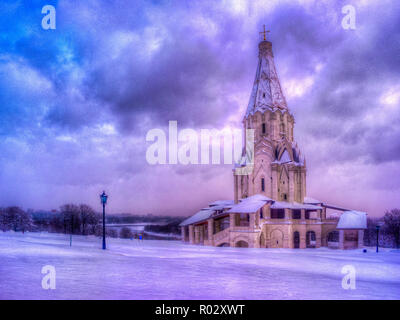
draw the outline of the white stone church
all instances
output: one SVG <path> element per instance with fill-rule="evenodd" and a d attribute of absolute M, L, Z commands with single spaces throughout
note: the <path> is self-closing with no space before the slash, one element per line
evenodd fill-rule
<path fill-rule="evenodd" d="M 271 42 L 264 40 L 259 43 L 258 61 L 255 79 L 246 113 L 243 119 L 244 132 L 248 129 L 254 129 L 254 164 L 247 165 L 245 152 L 240 165 L 236 165 L 233 171 L 234 185 L 234 200 L 221 200 L 212 203 L 181 223 L 182 237 L 183 241 L 195 244 L 219 246 L 263 248 L 315 248 L 326 246 L 343 249 L 360 248 L 363 244 L 363 231 L 366 227 L 366 213 L 329 205 L 321 201 L 307 197 L 306 180 L 306 161 L 294 139 L 293 131 L 295 120 L 288 107 L 276 72 Z M 327 208 L 342 212 L 340 217 L 327 217 Z"/>

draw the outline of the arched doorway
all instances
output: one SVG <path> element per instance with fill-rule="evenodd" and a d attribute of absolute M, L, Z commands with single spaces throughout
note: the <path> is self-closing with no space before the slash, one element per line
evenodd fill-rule
<path fill-rule="evenodd" d="M 248 248 L 248 243 L 245 241 L 241 240 L 237 242 L 236 241 L 235 247 L 244 248 Z"/>
<path fill-rule="evenodd" d="M 306 247 L 309 248 L 315 248 L 316 246 L 316 235 L 314 231 L 308 231 L 306 234 Z"/>
<path fill-rule="evenodd" d="M 266 247 L 266 243 L 264 233 L 261 233 L 260 238 L 260 248 L 264 248 Z"/>
<path fill-rule="evenodd" d="M 298 231 L 295 231 L 293 234 L 293 247 L 296 248 L 300 248 L 300 235 Z"/>
<path fill-rule="evenodd" d="M 282 248 L 283 246 L 283 234 L 281 230 L 276 229 L 271 232 L 271 238 L 270 247 L 273 248 Z"/>

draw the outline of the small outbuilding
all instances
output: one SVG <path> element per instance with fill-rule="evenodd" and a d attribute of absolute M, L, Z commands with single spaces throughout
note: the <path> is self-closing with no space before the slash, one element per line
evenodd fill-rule
<path fill-rule="evenodd" d="M 363 247 L 363 243 L 364 231 L 367 227 L 367 215 L 365 212 L 355 211 L 345 211 L 341 216 L 337 225 L 337 229 L 339 232 L 339 249 L 354 249 Z"/>

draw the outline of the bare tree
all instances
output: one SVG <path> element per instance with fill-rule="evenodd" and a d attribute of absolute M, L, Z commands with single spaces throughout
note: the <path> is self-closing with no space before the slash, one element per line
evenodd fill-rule
<path fill-rule="evenodd" d="M 384 228 L 388 234 L 392 235 L 395 241 L 396 248 L 400 248 L 400 209 L 392 209 L 392 210 L 385 213 L 384 220 L 385 224 Z"/>
<path fill-rule="evenodd" d="M 75 231 L 80 229 L 80 210 L 78 206 L 74 204 L 66 204 L 60 207 L 60 209 L 61 215 L 63 216 L 64 224 L 64 231 L 66 234 L 68 229 L 69 230 L 71 234 L 78 233 Z"/>
<path fill-rule="evenodd" d="M 20 208 L 15 206 L 11 206 L 13 207 L 8 207 L 0 210 L 0 228 L 4 231 L 10 230 L 26 232 L 25 231 L 31 230 L 33 225 L 31 215 Z"/>
<path fill-rule="evenodd" d="M 11 227 L 8 215 L 5 209 L 6 208 L 0 208 L 0 229 L 3 231 L 7 231 L 11 229 Z"/>
<path fill-rule="evenodd" d="M 80 212 L 81 232 L 83 235 L 87 234 L 87 227 L 90 225 L 94 225 L 98 224 L 99 220 L 99 218 L 95 211 L 89 206 L 82 203 L 79 207 Z"/>

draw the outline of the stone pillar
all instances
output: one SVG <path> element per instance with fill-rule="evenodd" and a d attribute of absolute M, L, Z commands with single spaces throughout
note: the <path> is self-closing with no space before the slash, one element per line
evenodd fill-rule
<path fill-rule="evenodd" d="M 319 232 L 315 232 L 316 240 L 316 248 L 320 248 L 321 246 L 321 231 L 317 231 Z"/>
<path fill-rule="evenodd" d="M 238 175 L 235 174 L 235 169 L 233 170 L 234 174 L 234 202 L 235 204 L 238 203 Z"/>
<path fill-rule="evenodd" d="M 358 248 L 363 248 L 364 246 L 364 240 L 363 242 L 364 234 L 364 230 L 358 230 Z"/>
<path fill-rule="evenodd" d="M 322 218 L 322 210 L 320 209 L 318 211 L 317 209 L 317 214 L 318 216 L 317 218 L 320 222 Z"/>
<path fill-rule="evenodd" d="M 208 228 L 208 239 L 209 245 L 214 245 L 213 238 L 214 221 L 213 219 L 209 219 L 207 220 Z"/>
<path fill-rule="evenodd" d="M 277 168 L 273 167 L 272 168 L 272 199 L 278 199 L 278 179 Z"/>
<path fill-rule="evenodd" d="M 255 213 L 250 213 L 249 216 L 250 216 L 249 219 L 250 217 L 249 222 L 249 227 L 250 229 L 254 229 L 255 227 Z"/>
<path fill-rule="evenodd" d="M 326 247 L 328 246 L 327 241 L 327 236 L 329 232 L 330 231 L 326 232 L 326 230 L 322 229 L 321 240 L 321 245 L 322 247 Z M 323 226 L 322 227 L 323 229 Z"/>
<path fill-rule="evenodd" d="M 305 168 L 303 169 L 302 170 L 301 176 L 302 178 L 302 198 L 304 201 L 304 197 L 306 196 L 307 193 L 306 190 L 306 172 Z M 304 166 L 306 165 L 304 161 Z"/>
<path fill-rule="evenodd" d="M 235 215 L 237 214 L 233 213 L 231 213 L 229 214 L 230 222 L 230 228 L 236 227 L 235 226 Z"/>
<path fill-rule="evenodd" d="M 199 226 L 194 226 L 194 242 L 195 244 L 199 243 L 200 238 L 199 235 Z"/>
<path fill-rule="evenodd" d="M 291 209 L 286 208 L 284 209 L 285 215 L 285 217 L 284 217 L 286 220 L 291 219 Z"/>
<path fill-rule="evenodd" d="M 288 247 L 292 249 L 294 248 L 294 238 L 293 225 L 289 225 L 288 228 Z"/>
<path fill-rule="evenodd" d="M 264 208 L 264 219 L 271 219 L 271 203 L 267 203 L 267 204 Z"/>
<path fill-rule="evenodd" d="M 301 220 L 305 220 L 305 209 L 301 209 Z"/>
<path fill-rule="evenodd" d="M 200 225 L 202 226 L 198 226 L 199 234 L 199 241 L 197 242 L 202 243 L 204 242 L 204 225 Z"/>
<path fill-rule="evenodd" d="M 322 219 L 325 220 L 326 218 L 326 207 L 323 207 L 322 214 Z"/>
<path fill-rule="evenodd" d="M 194 227 L 193 225 L 189 225 L 189 243 L 194 244 Z"/>
<path fill-rule="evenodd" d="M 184 242 L 186 241 L 185 237 L 186 233 L 186 228 L 187 227 L 183 226 L 181 228 L 181 233 L 182 241 Z"/>
<path fill-rule="evenodd" d="M 290 243 L 292 239 L 291 238 L 290 226 L 289 225 L 286 229 L 285 227 L 286 231 L 285 233 L 284 231 L 283 244 L 283 248 L 290 248 Z"/>
<path fill-rule="evenodd" d="M 344 230 L 339 230 L 339 249 L 344 249 Z"/>
<path fill-rule="evenodd" d="M 294 172 L 293 170 L 289 170 L 289 188 L 288 201 L 291 202 L 295 201 L 295 193 L 294 176 Z"/>
<path fill-rule="evenodd" d="M 306 247 L 306 227 L 305 225 L 301 225 L 299 229 L 300 237 L 300 249 L 305 249 Z"/>

